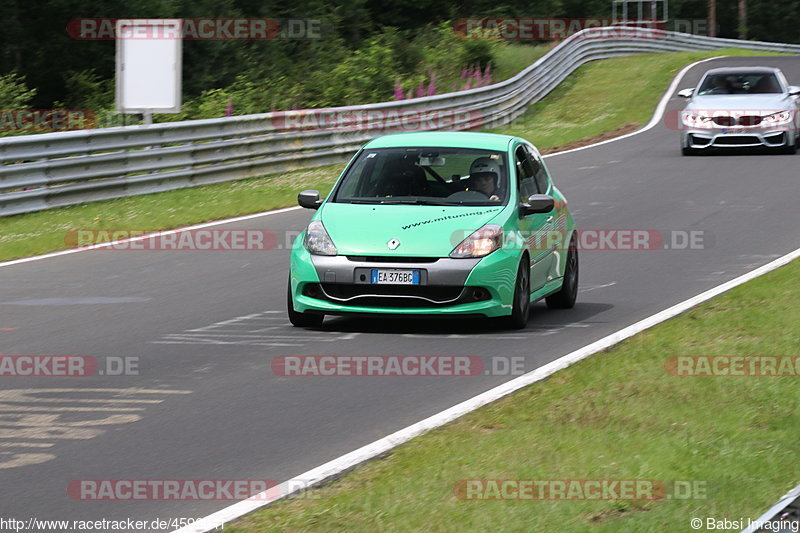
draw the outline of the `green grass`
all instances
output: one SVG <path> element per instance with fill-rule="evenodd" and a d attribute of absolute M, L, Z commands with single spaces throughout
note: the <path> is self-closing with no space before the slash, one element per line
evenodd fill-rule
<path fill-rule="evenodd" d="M 296 204 L 296 192 L 306 188 L 316 188 L 326 193 L 342 169 L 342 164 L 317 169 L 294 171 L 283 174 L 123 199 L 106 201 L 0 218 L 0 261 L 68 248 L 64 236 L 71 229 L 166 229 Z M 511 125 L 493 131 L 517 135 L 530 139 L 542 150 L 593 136 L 633 122 L 643 123 L 648 119 L 670 79 L 684 65 L 702 58 L 718 55 L 753 55 L 752 52 L 734 49 L 700 53 L 648 54 L 595 62 L 582 67 L 549 95 Z M 499 77 L 523 68 L 545 53 L 548 47 L 516 45 L 499 48 Z"/>
<path fill-rule="evenodd" d="M 512 77 L 528 67 L 552 49 L 552 44 L 534 45 L 514 43 L 509 43 L 494 49 L 494 69 L 492 73 L 493 79 L 501 81 Z"/>
<path fill-rule="evenodd" d="M 368 463 L 306 497 L 278 502 L 224 528 L 232 533 L 252 533 L 264 531 L 488 531 L 617 533 L 622 532 L 686 532 L 692 517 L 755 518 L 771 506 L 785 491 L 798 484 L 800 469 L 796 453 L 800 412 L 797 408 L 798 377 L 675 377 L 665 372 L 665 361 L 672 355 L 797 355 L 800 344 L 800 311 L 795 304 L 800 298 L 800 260 L 791 264 L 747 284 L 539 382 L 396 448 L 388 457 Z M 706 498 L 686 500 L 630 501 L 462 501 L 453 496 L 456 482 L 467 479 L 603 479 L 679 480 L 705 483 Z"/>

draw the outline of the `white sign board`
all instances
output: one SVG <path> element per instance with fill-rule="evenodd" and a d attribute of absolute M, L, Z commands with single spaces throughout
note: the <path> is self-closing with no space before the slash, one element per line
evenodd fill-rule
<path fill-rule="evenodd" d="M 119 19 L 116 24 L 116 108 L 119 113 L 180 113 L 181 102 L 182 58 L 182 19 Z"/>

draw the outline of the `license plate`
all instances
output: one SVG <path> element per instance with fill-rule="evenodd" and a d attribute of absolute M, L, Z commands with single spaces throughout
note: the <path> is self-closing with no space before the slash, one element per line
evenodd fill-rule
<path fill-rule="evenodd" d="M 420 281 L 420 271 L 418 270 L 381 269 L 371 269 L 371 284 L 391 284 L 414 285 L 418 285 Z"/>

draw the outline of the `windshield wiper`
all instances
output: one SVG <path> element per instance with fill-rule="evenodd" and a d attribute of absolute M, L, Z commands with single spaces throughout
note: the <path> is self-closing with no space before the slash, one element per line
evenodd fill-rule
<path fill-rule="evenodd" d="M 443 206 L 456 206 L 467 205 L 461 202 L 454 202 L 445 200 L 417 199 L 362 199 L 354 198 L 356 199 L 339 200 L 340 203 L 362 204 L 383 205 L 420 205 Z"/>
<path fill-rule="evenodd" d="M 396 204 L 419 205 L 446 206 L 454 206 L 463 205 L 459 202 L 452 202 L 444 200 L 413 199 L 411 200 L 400 200 L 384 201 L 380 203 L 387 204 Z"/>

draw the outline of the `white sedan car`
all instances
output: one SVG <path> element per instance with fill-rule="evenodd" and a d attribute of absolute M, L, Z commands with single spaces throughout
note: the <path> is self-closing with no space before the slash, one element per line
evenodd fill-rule
<path fill-rule="evenodd" d="M 789 85 L 780 69 L 768 67 L 724 67 L 707 71 L 696 88 L 684 89 L 678 92 L 679 97 L 687 98 L 688 102 L 680 117 L 682 155 L 690 155 L 715 150 L 752 147 L 764 147 L 791 154 L 796 153 L 800 139 L 800 109 L 798 102 L 800 87 Z"/>

